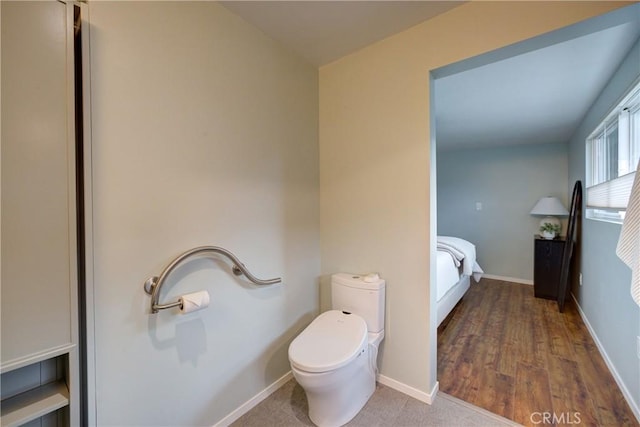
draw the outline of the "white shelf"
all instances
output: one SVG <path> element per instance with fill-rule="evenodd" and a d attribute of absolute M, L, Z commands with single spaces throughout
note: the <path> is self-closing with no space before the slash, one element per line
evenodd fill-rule
<path fill-rule="evenodd" d="M 68 389 L 64 381 L 57 381 L 36 388 L 2 401 L 1 408 L 1 415 L 0 424 L 4 427 L 12 427 L 21 425 L 64 407 L 69 404 L 69 394 Z"/>
<path fill-rule="evenodd" d="M 4 373 L 27 366 L 32 364 L 37 363 L 68 353 L 76 347 L 76 344 L 69 343 L 33 354 L 7 361 L 3 361 L 0 365 L 0 373 Z"/>

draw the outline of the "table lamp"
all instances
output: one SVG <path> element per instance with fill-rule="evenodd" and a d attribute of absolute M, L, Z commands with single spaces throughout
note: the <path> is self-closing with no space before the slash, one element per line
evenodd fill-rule
<path fill-rule="evenodd" d="M 538 216 L 543 216 L 540 222 L 540 228 L 541 236 L 547 239 L 552 239 L 559 235 L 561 230 L 561 223 L 557 216 L 564 217 L 569 216 L 569 213 L 558 198 L 554 197 L 541 197 L 530 212 L 531 215 Z"/>

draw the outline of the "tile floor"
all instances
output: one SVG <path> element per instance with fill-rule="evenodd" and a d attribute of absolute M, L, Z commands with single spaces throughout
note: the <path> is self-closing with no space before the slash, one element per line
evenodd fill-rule
<path fill-rule="evenodd" d="M 443 427 L 458 426 L 518 426 L 515 423 L 468 404 L 443 393 L 439 393 L 432 405 L 426 404 L 384 385 L 378 384 L 375 393 L 356 417 L 346 425 L 351 427 L 364 426 L 368 427 L 385 426 L 410 427 L 429 426 Z M 307 415 L 308 407 L 304 390 L 292 379 L 253 409 L 233 423 L 231 427 L 304 426 L 314 426 Z"/>

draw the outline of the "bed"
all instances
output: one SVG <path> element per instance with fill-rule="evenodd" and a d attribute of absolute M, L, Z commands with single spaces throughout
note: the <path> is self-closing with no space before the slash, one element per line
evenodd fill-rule
<path fill-rule="evenodd" d="M 482 276 L 483 272 L 476 260 L 475 245 L 463 239 L 449 236 L 437 236 L 437 263 L 436 270 L 437 274 L 436 287 L 437 313 L 437 323 L 438 327 L 464 295 L 470 286 L 470 278 L 473 277 L 477 283 Z"/>

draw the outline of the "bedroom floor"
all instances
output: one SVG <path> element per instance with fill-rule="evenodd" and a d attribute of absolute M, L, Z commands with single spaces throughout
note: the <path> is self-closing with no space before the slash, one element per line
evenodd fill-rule
<path fill-rule="evenodd" d="M 480 283 L 474 283 L 453 313 L 450 320 L 438 333 L 438 378 L 441 391 L 524 425 L 550 424 L 554 414 L 558 425 L 638 426 L 636 419 L 615 382 L 582 320 L 573 301 L 567 301 L 564 313 L 559 313 L 555 301 L 540 299 L 533 297 L 533 286 L 488 279 L 482 279 Z"/>

